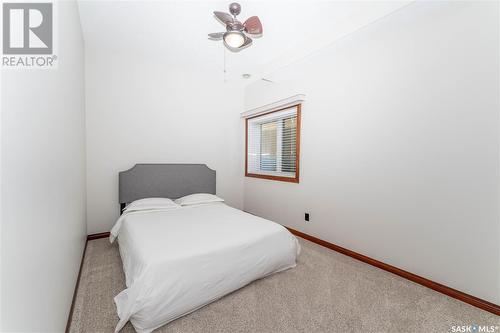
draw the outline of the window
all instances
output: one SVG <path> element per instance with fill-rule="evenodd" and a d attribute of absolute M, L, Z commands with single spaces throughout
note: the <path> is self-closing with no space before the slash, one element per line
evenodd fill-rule
<path fill-rule="evenodd" d="M 263 178 L 267 179 L 299 183 L 299 157 L 300 135 L 300 104 L 294 106 L 249 118 L 246 119 L 246 165 L 245 176 L 250 177 Z"/>

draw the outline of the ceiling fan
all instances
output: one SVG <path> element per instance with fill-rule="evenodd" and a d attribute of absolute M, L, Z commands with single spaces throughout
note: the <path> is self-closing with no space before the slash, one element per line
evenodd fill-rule
<path fill-rule="evenodd" d="M 211 33 L 207 35 L 213 40 L 223 40 L 225 46 L 232 51 L 237 51 L 252 45 L 252 39 L 248 35 L 255 37 L 259 37 L 263 34 L 262 24 L 257 16 L 253 16 L 249 18 L 243 23 L 237 20 L 236 16 L 240 14 L 241 10 L 241 5 L 237 3 L 231 3 L 229 6 L 229 10 L 231 14 L 214 10 L 214 14 L 219 21 L 226 25 L 226 32 Z"/>

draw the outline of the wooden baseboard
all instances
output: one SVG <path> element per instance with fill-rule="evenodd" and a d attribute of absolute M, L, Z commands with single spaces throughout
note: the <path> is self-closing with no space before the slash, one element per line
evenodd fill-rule
<path fill-rule="evenodd" d="M 307 234 L 301 232 L 287 227 L 288 230 L 295 235 L 315 243 L 322 246 L 343 254 L 371 265 L 392 273 L 409 280 L 449 296 L 469 304 L 500 316 L 500 306 L 479 298 L 430 280 L 388 264 L 382 262 L 358 253 Z"/>
<path fill-rule="evenodd" d="M 82 269 L 88 242 L 88 236 L 84 247 L 84 248 L 81 261 L 79 270 L 76 282 L 71 305 L 66 327 L 65 332 L 69 333 L 74 310 L 74 304 L 75 302 L 81 276 Z"/>
<path fill-rule="evenodd" d="M 92 240 L 103 238 L 105 238 L 109 237 L 110 233 L 111 232 L 101 232 L 103 233 L 91 234 L 87 236 L 87 241 Z"/>
<path fill-rule="evenodd" d="M 82 257 L 75 287 L 74 291 L 71 305 L 67 323 L 65 331 L 67 333 L 69 333 L 71 323 L 73 315 L 75 302 L 77 293 L 79 286 L 81 275 L 83 265 L 87 247 L 88 241 L 97 239 L 109 237 L 110 233 L 108 232 L 104 232 L 102 233 L 87 235 L 87 236 Z"/>

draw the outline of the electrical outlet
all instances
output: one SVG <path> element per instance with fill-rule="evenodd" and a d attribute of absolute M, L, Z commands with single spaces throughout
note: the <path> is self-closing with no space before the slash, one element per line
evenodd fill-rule
<path fill-rule="evenodd" d="M 310 220 L 309 213 L 305 213 L 304 219 L 306 220 L 304 221 L 309 221 Z"/>

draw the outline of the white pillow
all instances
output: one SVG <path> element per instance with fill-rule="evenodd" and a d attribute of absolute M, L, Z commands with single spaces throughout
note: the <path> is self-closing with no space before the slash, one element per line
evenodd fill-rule
<path fill-rule="evenodd" d="M 223 202 L 224 200 L 212 194 L 204 193 L 196 193 L 198 194 L 193 194 L 182 197 L 174 201 L 178 204 L 184 206 L 200 204 L 218 202 Z"/>
<path fill-rule="evenodd" d="M 166 198 L 144 198 L 146 199 L 141 199 L 134 201 L 125 207 L 124 212 L 138 211 L 142 210 L 165 209 L 172 209 L 179 208 L 179 205 L 170 199 Z"/>

